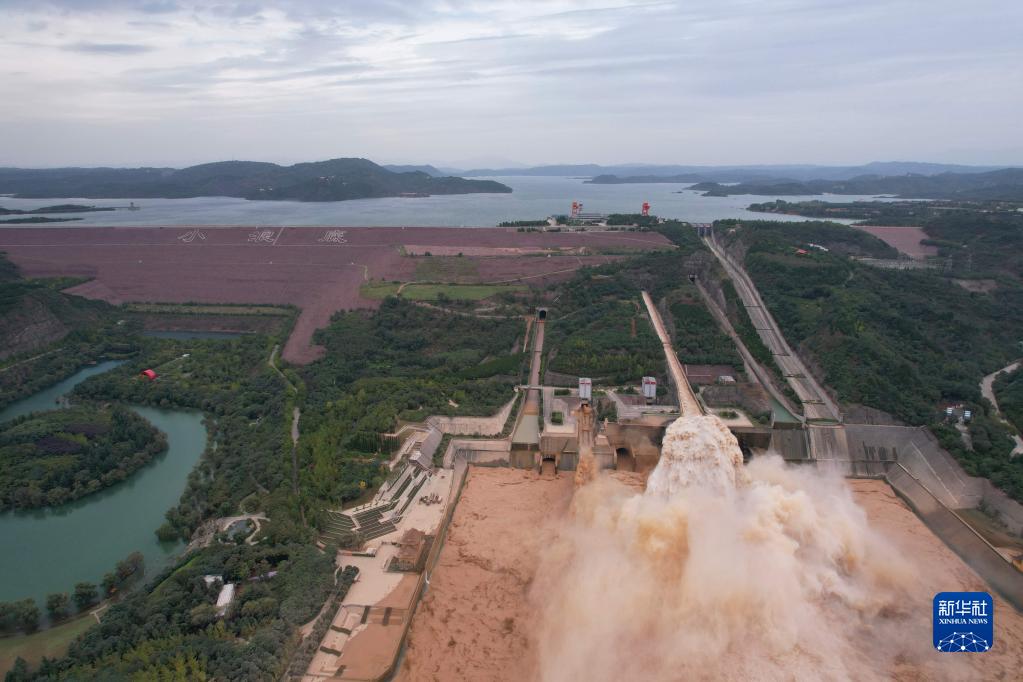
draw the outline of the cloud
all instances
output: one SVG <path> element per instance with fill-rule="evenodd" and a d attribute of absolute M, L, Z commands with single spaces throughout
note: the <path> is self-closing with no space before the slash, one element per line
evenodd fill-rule
<path fill-rule="evenodd" d="M 151 14 L 158 14 L 171 13 L 180 10 L 180 7 L 177 2 L 169 1 L 156 1 L 152 2 L 148 2 L 140 5 L 139 10 L 144 13 Z"/>
<path fill-rule="evenodd" d="M 62 49 L 73 52 L 92 54 L 127 55 L 132 55 L 141 54 L 152 51 L 154 48 L 150 46 L 140 44 L 122 43 L 100 43 L 80 42 L 64 46 Z"/>
<path fill-rule="evenodd" d="M 345 140 L 333 153 L 438 163 L 485 154 L 538 162 L 580 161 L 721 162 L 856 162 L 888 157 L 936 159 L 947 139 L 950 161 L 967 149 L 1007 149 L 1003 141 L 1017 136 L 1013 113 L 1023 107 L 1023 48 L 1016 29 L 1023 21 L 1023 3 L 932 1 L 924 21 L 912 0 L 688 0 L 684 2 L 629 0 L 388 0 L 348 3 L 321 0 L 257 1 L 0 0 L 6 18 L 0 29 L 0 127 L 18 126 L 19 134 L 0 161 L 40 164 L 41 155 L 63 162 L 121 161 L 138 149 L 151 150 L 147 163 L 184 162 L 250 156 L 256 142 L 263 157 L 319 158 L 326 140 Z M 122 132 L 123 150 L 113 149 L 92 132 L 109 126 Z M 66 131 L 73 145 L 48 145 L 54 130 Z"/>

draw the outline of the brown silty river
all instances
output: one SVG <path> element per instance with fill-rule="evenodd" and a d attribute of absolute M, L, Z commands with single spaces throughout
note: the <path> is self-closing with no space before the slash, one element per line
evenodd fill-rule
<path fill-rule="evenodd" d="M 521 470 L 473 468 L 428 592 L 413 621 L 400 679 L 405 680 L 702 680 L 794 679 L 919 680 L 1013 679 L 1023 667 L 1023 617 L 995 595 L 995 644 L 989 653 L 970 655 L 942 654 L 931 647 L 931 604 L 936 591 L 987 590 L 982 580 L 921 523 L 884 482 L 847 480 L 786 468 L 779 459 L 763 458 L 743 467 L 733 455 L 734 439 L 711 418 L 679 426 L 646 487 L 637 476 L 606 472 L 574 492 L 570 471 L 551 481 Z"/>

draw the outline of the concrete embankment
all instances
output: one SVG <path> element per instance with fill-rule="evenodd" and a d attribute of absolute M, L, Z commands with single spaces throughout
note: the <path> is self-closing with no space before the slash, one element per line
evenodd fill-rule
<path fill-rule="evenodd" d="M 1023 575 L 958 515 L 940 502 L 936 496 L 904 467 L 898 464 L 890 468 L 885 478 L 892 487 L 937 536 L 969 565 L 994 589 L 1018 609 L 1023 610 Z"/>

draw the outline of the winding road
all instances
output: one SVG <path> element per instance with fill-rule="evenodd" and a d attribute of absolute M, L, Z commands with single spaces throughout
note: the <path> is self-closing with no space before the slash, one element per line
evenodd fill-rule
<path fill-rule="evenodd" d="M 1020 368 L 1021 362 L 1016 361 L 984 377 L 980 384 L 980 389 L 982 394 L 992 405 L 998 418 L 1005 424 L 1009 424 L 1002 413 L 997 401 L 993 388 L 993 384 L 999 374 L 1013 372 Z M 1010 455 L 1013 457 L 1023 454 L 1023 439 L 1018 433 L 1012 436 L 1015 445 Z"/>

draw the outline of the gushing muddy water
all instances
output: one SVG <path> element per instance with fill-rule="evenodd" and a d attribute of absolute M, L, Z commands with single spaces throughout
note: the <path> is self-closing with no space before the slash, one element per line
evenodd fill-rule
<path fill-rule="evenodd" d="M 866 679 L 890 677 L 893 667 L 930 655 L 929 631 L 907 631 L 907 595 L 915 577 L 912 566 L 874 530 L 842 480 L 784 467 L 780 459 L 762 459 L 744 467 L 736 439 L 716 417 L 679 418 L 666 432 L 661 459 L 641 495 L 604 476 L 577 490 L 559 540 L 543 555 L 530 596 L 537 609 L 538 676 L 543 680 L 814 679 Z"/>
<path fill-rule="evenodd" d="M 744 468 L 734 438 L 715 418 L 692 417 L 675 422 L 666 433 L 662 460 L 645 484 L 638 474 L 592 471 L 575 488 L 570 473 L 550 479 L 515 469 L 472 468 L 429 591 L 413 621 L 401 680 L 592 681 L 653 680 L 958 680 L 1016 679 L 1023 666 L 1023 618 L 995 594 L 995 644 L 990 652 L 966 656 L 934 652 L 930 642 L 931 599 L 937 591 L 986 590 L 984 582 L 920 522 L 883 481 L 830 479 L 807 469 L 787 469 L 779 458 L 756 459 Z"/>

